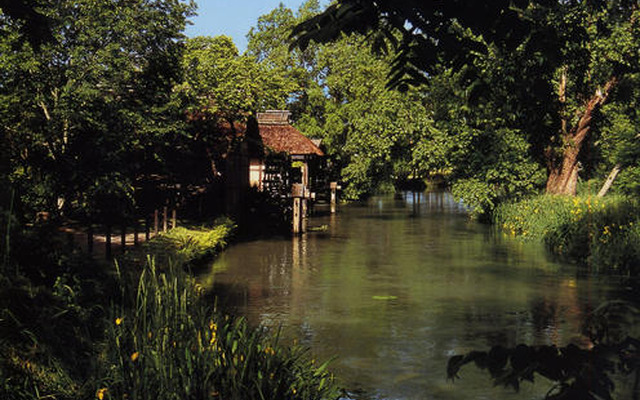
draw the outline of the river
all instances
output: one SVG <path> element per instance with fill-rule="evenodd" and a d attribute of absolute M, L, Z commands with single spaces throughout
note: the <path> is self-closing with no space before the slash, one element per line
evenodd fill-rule
<path fill-rule="evenodd" d="M 297 342 L 309 347 L 314 355 L 322 360 L 336 357 L 331 365 L 340 383 L 359 399 L 541 399 L 551 384 L 540 379 L 534 384 L 524 384 L 519 392 L 493 386 L 486 373 L 469 364 L 461 372 L 462 379 L 453 383 L 446 380 L 446 363 L 450 356 L 474 350 L 487 350 L 494 345 L 584 344 L 586 339 L 579 334 L 584 317 L 602 301 L 616 296 L 617 289 L 602 279 L 576 272 L 576 267 L 551 260 L 539 243 L 524 243 L 495 232 L 491 227 L 470 220 L 464 207 L 444 191 L 373 197 L 368 202 L 340 207 L 337 214 L 321 213 L 310 220 L 312 231 L 299 238 L 276 238 L 243 242 L 230 247 L 212 264 L 210 272 L 199 279 L 214 289 L 224 307 L 230 307 L 253 323 L 281 329 L 284 340 Z"/>

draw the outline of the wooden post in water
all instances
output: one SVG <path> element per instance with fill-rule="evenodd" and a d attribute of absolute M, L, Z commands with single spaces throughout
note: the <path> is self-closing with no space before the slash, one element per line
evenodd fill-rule
<path fill-rule="evenodd" d="M 293 222 L 292 231 L 294 234 L 298 234 L 302 233 L 302 200 L 304 193 L 304 188 L 302 184 L 296 184 L 298 183 L 292 185 L 293 209 Z"/>
<path fill-rule="evenodd" d="M 335 213 L 336 212 L 337 198 L 337 191 L 340 187 L 338 186 L 337 182 L 330 182 L 330 201 L 331 213 Z"/>
<path fill-rule="evenodd" d="M 305 186 L 303 189 L 303 197 L 301 200 L 301 232 L 304 233 L 307 231 L 308 221 L 308 202 L 310 198 L 310 191 Z"/>

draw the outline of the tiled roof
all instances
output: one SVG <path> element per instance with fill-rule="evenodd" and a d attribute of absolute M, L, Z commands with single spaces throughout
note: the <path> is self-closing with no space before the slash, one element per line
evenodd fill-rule
<path fill-rule="evenodd" d="M 306 137 L 294 127 L 289 124 L 259 124 L 259 129 L 260 135 L 265 146 L 275 152 L 285 152 L 294 155 L 310 155 L 314 154 L 320 156 L 324 155 L 321 149 L 313 143 L 310 139 Z"/>
<path fill-rule="evenodd" d="M 288 124 L 289 122 L 290 112 L 286 110 L 268 110 L 262 113 L 257 113 L 257 120 L 259 124 Z"/>
<path fill-rule="evenodd" d="M 275 118 L 266 120 L 262 118 L 257 125 L 260 138 L 258 139 L 255 134 L 251 134 L 246 124 L 235 123 L 233 129 L 228 122 L 220 123 L 216 129 L 216 134 L 226 136 L 230 141 L 233 136 L 242 135 L 249 138 L 249 141 L 259 146 L 257 151 L 262 152 L 262 147 L 278 153 L 283 152 L 293 155 L 313 155 L 324 156 L 323 151 L 313 141 L 302 134 L 301 132 L 284 120 L 276 121 Z M 268 117 L 272 117 L 271 113 L 269 113 Z"/>

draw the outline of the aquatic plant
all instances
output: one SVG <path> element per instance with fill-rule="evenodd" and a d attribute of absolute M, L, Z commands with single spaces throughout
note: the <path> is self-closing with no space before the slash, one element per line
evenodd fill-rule
<path fill-rule="evenodd" d="M 104 352 L 106 374 L 96 391 L 97 397 L 139 399 L 143 398 L 166 399 L 196 398 L 201 399 L 324 399 L 338 398 L 339 393 L 331 375 L 327 370 L 327 363 L 317 366 L 307 358 L 304 348 L 280 346 L 277 335 L 273 336 L 263 329 L 250 327 L 245 320 L 218 313 L 201 295 L 203 291 L 191 276 L 178 265 L 171 265 L 161 273 L 151 258 L 139 278 L 134 308 L 116 308 L 108 330 L 108 340 Z"/>

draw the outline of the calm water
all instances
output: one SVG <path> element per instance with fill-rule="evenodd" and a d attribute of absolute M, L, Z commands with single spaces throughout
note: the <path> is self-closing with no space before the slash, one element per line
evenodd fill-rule
<path fill-rule="evenodd" d="M 282 328 L 286 338 L 309 346 L 319 360 L 337 356 L 332 366 L 342 385 L 362 399 L 540 399 L 549 388 L 549 383 L 540 381 L 535 385 L 525 384 L 519 393 L 501 388 L 493 388 L 487 374 L 470 365 L 461 370 L 462 379 L 453 383 L 446 381 L 446 364 L 449 356 L 475 350 L 486 350 L 492 345 L 585 343 L 579 332 L 584 316 L 602 301 L 615 295 L 610 287 L 595 278 L 577 276 L 575 267 L 550 261 L 541 245 L 521 243 L 494 233 L 491 228 L 468 220 L 464 208 L 445 193 L 407 193 L 402 198 L 377 197 L 362 205 L 351 205 L 340 208 L 337 215 L 311 218 L 310 226 L 320 228 L 299 238 L 261 240 L 235 245 L 222 254 L 202 280 L 215 288 L 225 306 L 234 308 L 252 322 Z"/>

